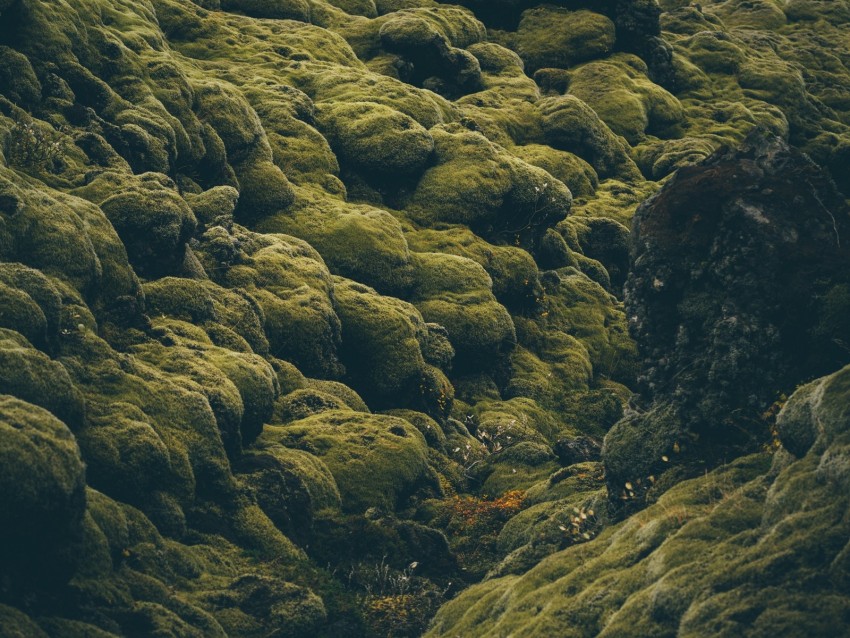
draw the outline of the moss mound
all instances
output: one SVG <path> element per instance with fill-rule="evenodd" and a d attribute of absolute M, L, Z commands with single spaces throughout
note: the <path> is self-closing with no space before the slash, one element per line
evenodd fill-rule
<path fill-rule="evenodd" d="M 3 430 L 0 447 L 3 468 L 0 477 L 2 484 L 4 522 L 0 530 L 2 538 L 1 562 L 15 596 L 24 596 L 33 587 L 63 583 L 72 573 L 79 556 L 83 514 L 85 510 L 85 471 L 79 448 L 68 427 L 46 410 L 4 394 L 0 399 L 0 426 Z"/>
<path fill-rule="evenodd" d="M 263 435 L 264 439 L 311 453 L 323 461 L 333 475 L 339 488 L 344 511 L 361 513 L 371 507 L 393 510 L 417 492 L 434 493 L 439 489 L 435 475 L 428 465 L 427 446 L 424 438 L 414 426 L 401 418 L 378 415 L 368 415 L 347 411 L 328 411 L 290 424 L 284 427 L 269 427 Z"/>

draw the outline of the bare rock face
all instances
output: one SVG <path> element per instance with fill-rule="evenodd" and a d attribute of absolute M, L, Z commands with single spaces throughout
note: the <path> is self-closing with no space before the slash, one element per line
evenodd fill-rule
<path fill-rule="evenodd" d="M 720 460 L 732 450 L 746 449 L 769 435 L 762 413 L 784 392 L 790 393 L 798 383 L 833 370 L 850 360 L 850 217 L 844 200 L 826 174 L 807 157 L 774 137 L 756 133 L 738 151 L 722 150 L 698 166 L 682 169 L 660 192 L 637 209 L 631 240 L 631 271 L 625 287 L 630 328 L 642 354 L 642 370 L 638 381 L 641 400 L 648 410 L 619 422 L 606 438 L 604 455 L 612 496 L 619 499 L 627 482 L 626 499 L 632 499 L 636 483 L 656 474 L 678 458 L 687 463 Z"/>

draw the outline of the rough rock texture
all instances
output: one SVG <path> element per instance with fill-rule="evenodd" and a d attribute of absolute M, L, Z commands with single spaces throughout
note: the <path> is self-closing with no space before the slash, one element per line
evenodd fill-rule
<path fill-rule="evenodd" d="M 713 462 L 737 448 L 744 449 L 769 437 L 762 415 L 781 393 L 791 391 L 801 381 L 838 367 L 850 354 L 839 345 L 850 340 L 850 324 L 835 321 L 835 312 L 849 312 L 846 295 L 850 262 L 850 210 L 826 174 L 804 156 L 773 136 L 754 134 L 740 150 L 720 152 L 697 166 L 683 169 L 637 211 L 632 228 L 631 269 L 626 286 L 626 308 L 632 333 L 643 357 L 637 383 L 648 411 L 623 420 L 608 434 L 604 456 L 612 498 L 617 498 L 624 484 L 664 471 L 664 458 L 684 453 L 681 459 Z"/>

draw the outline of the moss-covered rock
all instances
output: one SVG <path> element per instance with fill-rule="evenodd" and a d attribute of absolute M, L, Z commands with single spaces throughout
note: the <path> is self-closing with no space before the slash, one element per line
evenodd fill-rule
<path fill-rule="evenodd" d="M 0 329 L 0 393 L 13 396 L 46 409 L 71 428 L 77 428 L 82 424 L 85 408 L 81 393 L 74 386 L 65 368 L 31 346 L 25 339 L 15 332 Z"/>
<path fill-rule="evenodd" d="M 237 11 L 249 16 L 260 18 L 285 19 L 298 20 L 308 22 L 310 18 L 310 6 L 308 0 L 221 0 L 221 9 L 228 11 Z"/>
<path fill-rule="evenodd" d="M 328 411 L 292 423 L 285 427 L 269 426 L 263 434 L 263 439 L 308 452 L 320 458 L 334 476 L 341 495 L 343 510 L 351 512 L 362 512 L 371 507 L 393 511 L 415 493 L 421 491 L 434 493 L 438 489 L 435 476 L 428 464 L 426 441 L 417 429 L 407 421 L 396 417 L 364 414 L 347 411 Z"/>
<path fill-rule="evenodd" d="M 455 350 L 454 369 L 467 371 L 486 369 L 508 354 L 516 344 L 516 335 L 512 320 L 506 309 L 497 302 L 491 292 L 491 280 L 482 267 L 467 258 L 435 253 L 417 253 L 415 262 L 417 267 L 414 303 L 426 320 L 440 324 L 446 328 L 449 340 Z"/>
<path fill-rule="evenodd" d="M 334 104 L 320 107 L 317 114 L 320 129 L 328 139 L 342 161 L 368 175 L 372 174 L 400 176 L 422 171 L 433 150 L 433 141 L 429 133 L 411 117 L 382 105 L 365 103 Z"/>
<path fill-rule="evenodd" d="M 432 129 L 437 165 L 425 172 L 406 209 L 418 223 L 431 226 L 439 222 L 464 224 L 486 239 L 514 243 L 518 238 L 533 245 L 533 239 L 568 214 L 572 198 L 568 188 L 545 171 L 514 158 L 479 134 L 467 131 Z"/>
<path fill-rule="evenodd" d="M 101 203 L 101 207 L 121 238 L 127 250 L 130 262 L 138 273 L 146 277 L 156 277 L 175 272 L 184 261 L 186 243 L 196 227 L 197 222 L 191 208 L 175 191 L 168 187 L 165 176 L 150 175 L 147 179 L 143 177 L 135 188 L 130 188 L 109 197 Z"/>
<path fill-rule="evenodd" d="M 408 405 L 418 397 L 425 369 L 425 364 L 419 340 L 426 334 L 425 322 L 416 307 L 395 298 L 380 296 L 373 290 L 350 281 L 337 279 L 335 290 L 337 309 L 342 325 L 341 357 L 346 366 L 348 383 L 374 407 L 392 406 L 397 407 Z"/>
<path fill-rule="evenodd" d="M 235 311 L 241 306 L 260 317 L 264 334 L 248 340 L 256 352 L 263 353 L 262 340 L 267 337 L 270 352 L 278 357 L 293 361 L 309 374 L 325 376 L 337 374 L 339 366 L 336 350 L 339 342 L 340 326 L 331 298 L 333 286 L 328 270 L 318 253 L 304 241 L 285 235 L 260 235 L 237 227 L 231 235 L 223 227 L 208 230 L 202 238 L 199 255 L 217 282 L 236 291 L 222 296 L 215 293 L 226 305 L 226 312 L 239 323 L 229 325 L 248 339 L 245 329 L 251 325 L 249 313 L 243 321 Z M 246 297 L 244 302 L 226 302 L 234 293 Z M 207 322 L 227 323 L 219 312 Z M 216 291 L 204 283 L 201 288 Z M 194 286 L 181 281 L 181 287 Z M 245 289 L 247 296 L 238 292 Z"/>
<path fill-rule="evenodd" d="M 399 221 L 387 211 L 368 205 L 345 205 L 337 200 L 306 198 L 302 205 L 296 204 L 291 214 L 272 217 L 258 227 L 265 233 L 285 233 L 296 236 L 310 243 L 321 255 L 331 272 L 366 284 L 387 295 L 405 296 L 411 285 L 410 252 Z"/>
<path fill-rule="evenodd" d="M 24 595 L 34 587 L 61 584 L 69 578 L 78 560 L 85 503 L 85 467 L 75 438 L 64 424 L 46 410 L 5 394 L 0 400 L 1 454 L 2 509 L 5 513 L 0 531 L 0 562 L 16 597 Z"/>
<path fill-rule="evenodd" d="M 558 67 L 567 68 L 577 63 L 605 56 L 612 51 L 615 41 L 615 25 L 608 17 L 586 10 L 572 11 L 558 7 L 543 6 L 529 9 L 522 14 L 517 33 L 517 51 L 524 61 L 529 72 L 545 67 Z"/>
<path fill-rule="evenodd" d="M 576 154 L 590 164 L 601 178 L 617 175 L 627 179 L 634 179 L 637 174 L 637 169 L 627 152 L 623 143 L 589 106 L 573 95 L 543 98 L 537 105 L 542 115 L 542 128 L 547 143 L 558 149 Z"/>

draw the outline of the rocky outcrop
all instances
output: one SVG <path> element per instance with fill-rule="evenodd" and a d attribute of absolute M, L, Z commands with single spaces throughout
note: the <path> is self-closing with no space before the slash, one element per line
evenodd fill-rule
<path fill-rule="evenodd" d="M 850 213 L 828 176 L 809 159 L 774 137 L 757 132 L 738 150 L 722 150 L 700 165 L 681 169 L 659 193 L 640 206 L 634 218 L 631 240 L 631 269 L 625 288 L 630 329 L 641 351 L 640 410 L 616 425 L 607 436 L 604 455 L 611 498 L 638 499 L 650 487 L 647 477 L 660 475 L 671 462 L 714 464 L 729 455 L 765 442 L 771 436 L 765 410 L 802 381 L 827 372 L 850 360 L 850 323 L 845 319 L 850 311 Z"/>

